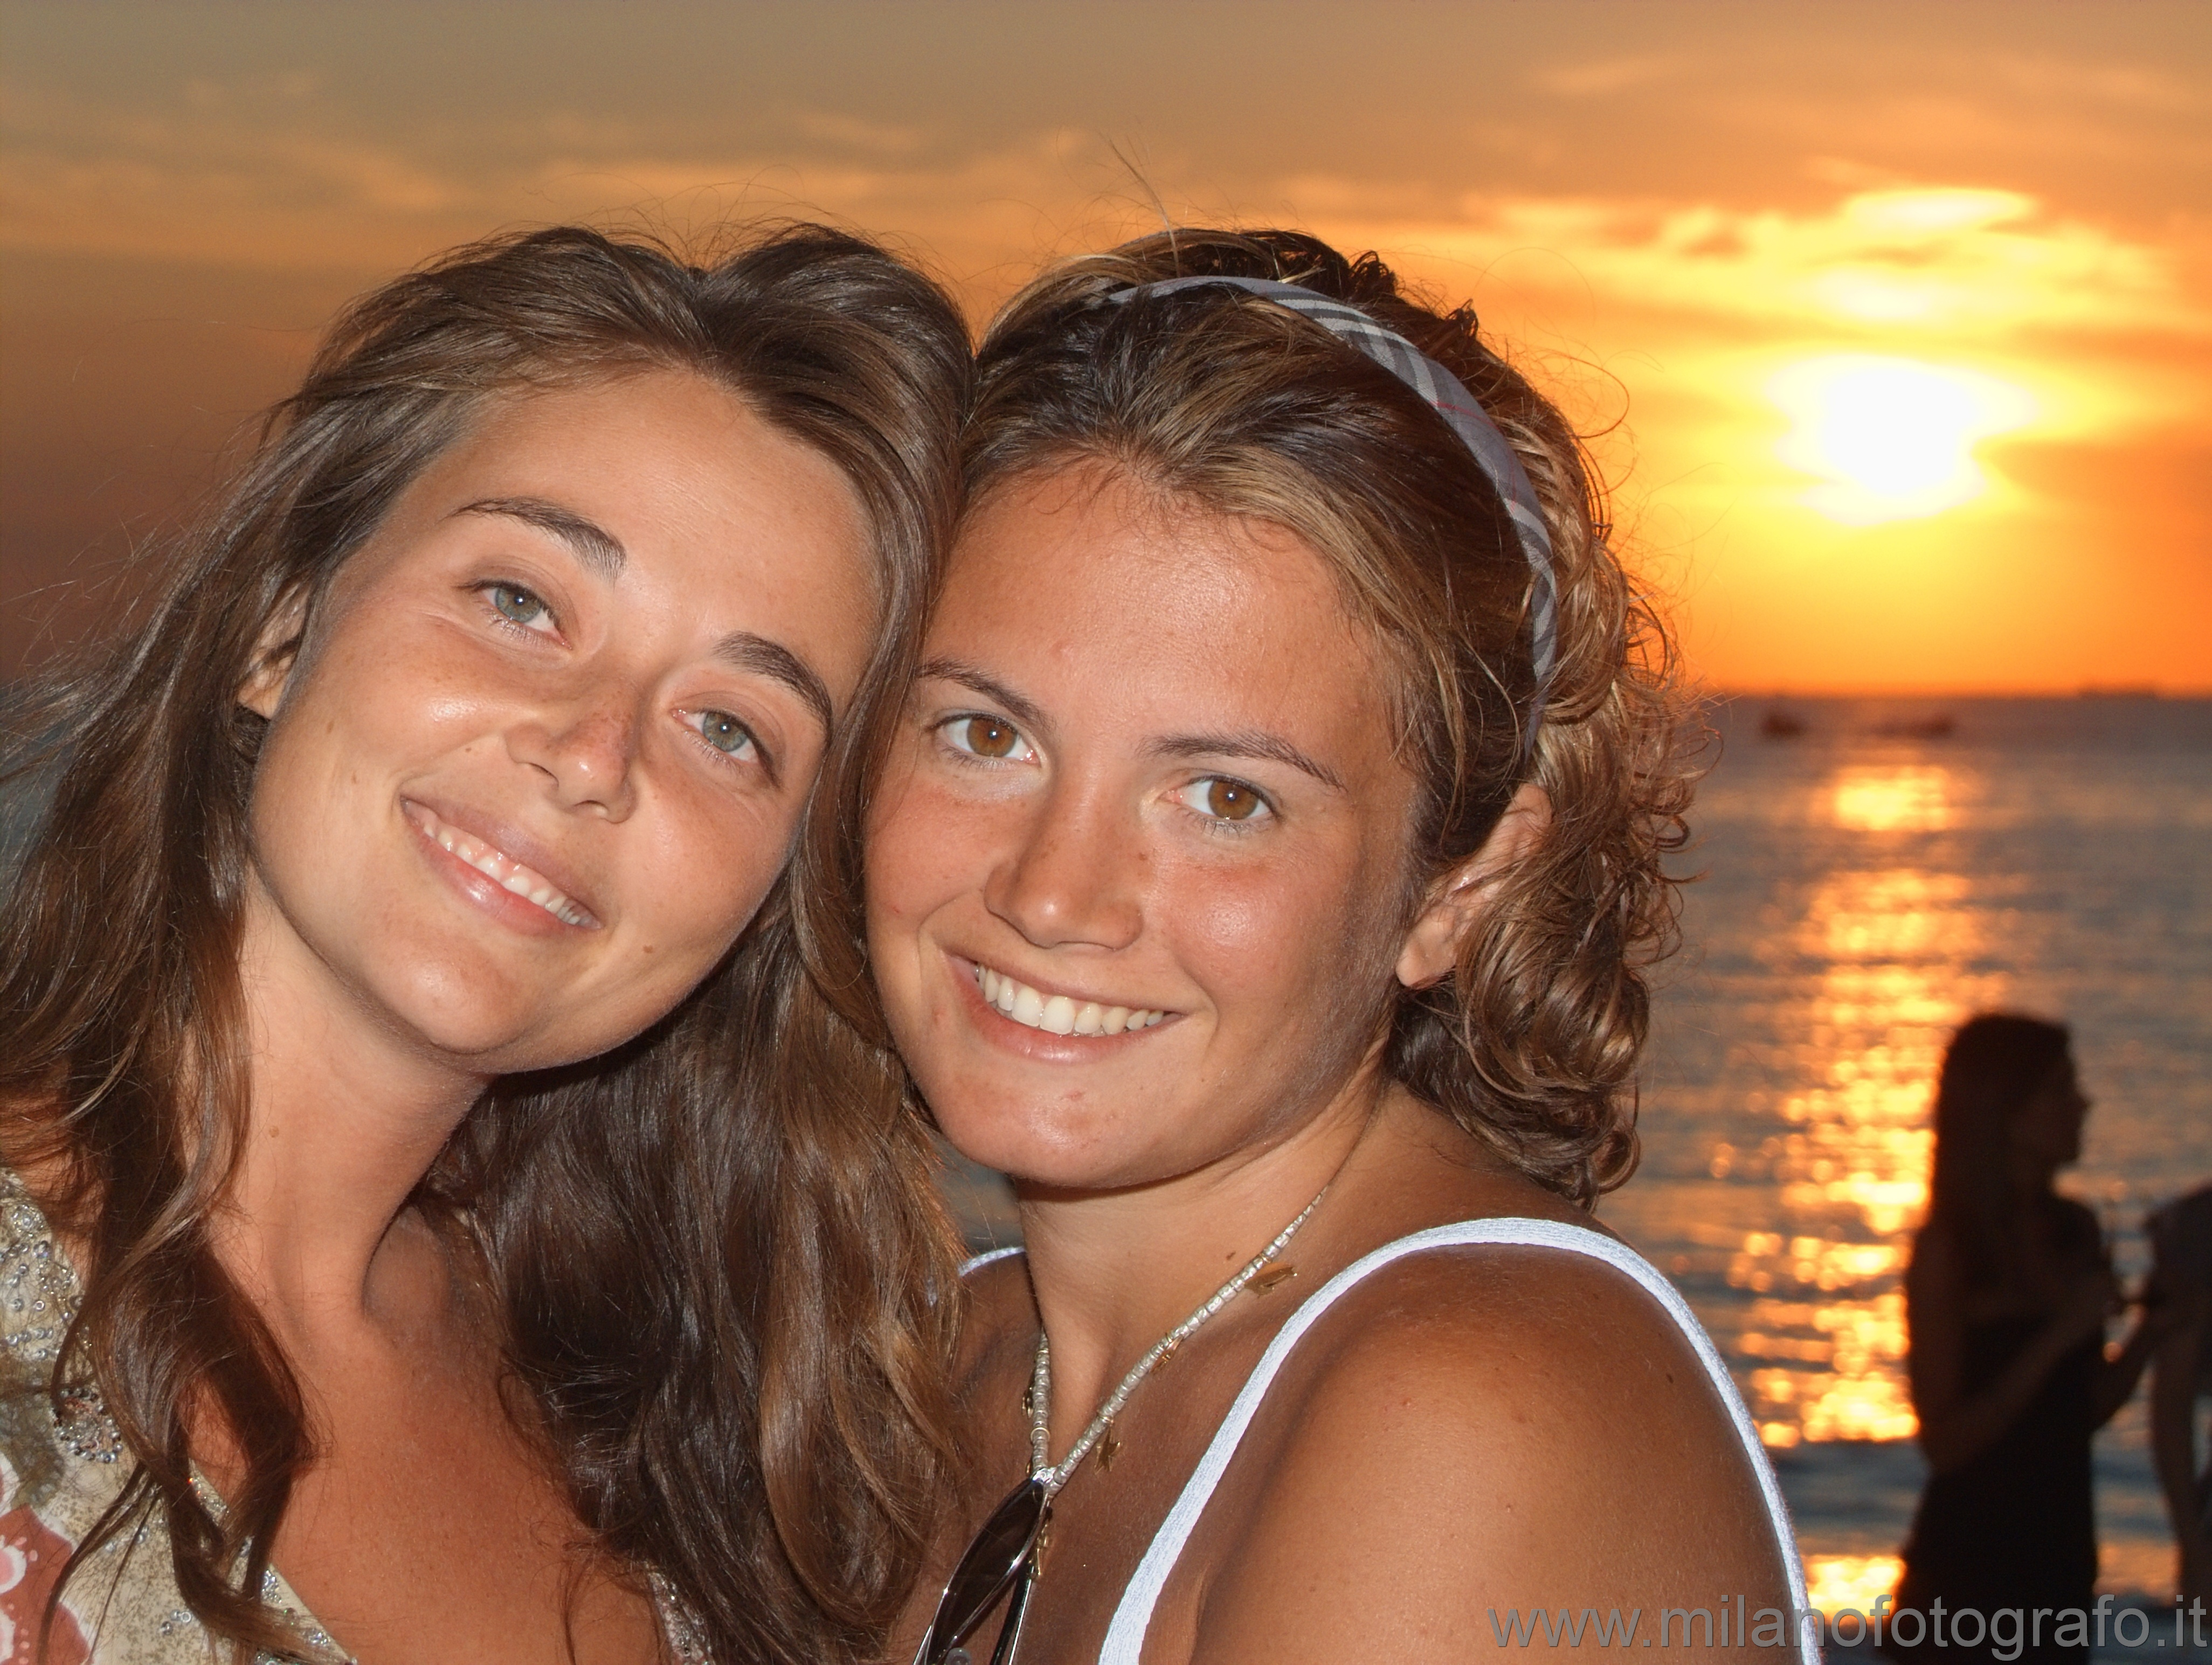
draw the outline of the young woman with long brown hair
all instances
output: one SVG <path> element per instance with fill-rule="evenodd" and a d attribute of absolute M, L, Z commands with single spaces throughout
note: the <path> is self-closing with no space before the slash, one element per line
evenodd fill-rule
<path fill-rule="evenodd" d="M 1916 1235 L 1905 1282 L 1911 1396 L 1929 1472 L 1903 1553 L 1903 1571 L 1882 1650 L 1894 1659 L 2000 1659 L 2054 1665 L 2090 1658 L 2089 1614 L 2098 1570 L 2091 1438 L 2130 1398 L 2169 1317 L 2148 1310 L 2117 1356 L 2106 1357 L 2106 1324 L 2124 1304 L 2094 1213 L 2052 1189 L 2058 1171 L 2078 1159 L 2087 1109 L 2065 1026 L 2027 1015 L 1984 1012 L 1962 1023 L 1946 1049 L 1933 1106 L 1935 1146 L 1928 1214 Z M 1971 1609 L 1982 1634 L 1967 1642 L 1960 1616 Z M 1899 1620 L 1909 1615 L 1915 1634 L 1907 1641 Z"/>
<path fill-rule="evenodd" d="M 1353 262 L 1304 235 L 1178 231 L 1059 268 L 1010 303 L 983 347 L 965 457 L 969 499 L 903 729 L 868 814 L 870 950 L 896 1039 L 928 1113 L 962 1153 L 1014 1177 L 1026 1250 L 976 1268 L 957 1390 L 969 1489 L 896 1655 L 1156 1665 L 1462 1660 L 1510 1644 L 1576 1646 L 1587 1608 L 1620 1645 L 1660 1642 L 1703 1656 L 1816 1656 L 1797 1632 L 1803 1587 L 1772 1478 L 1717 1355 L 1664 1280 L 1592 1221 L 1589 1205 L 1631 1172 L 1647 966 L 1668 939 L 1671 891 L 1661 868 L 1687 797 L 1664 636 L 1608 548 L 1576 442 L 1560 415 L 1480 339 L 1472 313 L 1423 309 L 1371 256 Z"/>
<path fill-rule="evenodd" d="M 963 328 L 939 290 L 873 245 L 821 227 L 793 227 L 703 263 L 576 228 L 464 249 L 351 308 L 134 628 L 18 707 L 7 766 L 52 794 L 0 911 L 0 1354 L 7 1658 L 145 1662 L 245 1654 L 372 1661 L 843 1660 L 869 1654 L 915 1569 L 940 1462 L 935 1383 L 951 1268 L 921 1133 L 900 1114 L 898 1086 L 835 1010 L 861 998 L 853 770 L 903 687 L 957 483 L 953 449 L 969 371 Z"/>

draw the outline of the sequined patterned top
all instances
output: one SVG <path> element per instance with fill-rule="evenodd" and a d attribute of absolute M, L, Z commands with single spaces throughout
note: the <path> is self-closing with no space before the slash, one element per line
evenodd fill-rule
<path fill-rule="evenodd" d="M 0 1167 L 0 1665 L 30 1665 L 37 1659 L 40 1619 L 62 1565 L 128 1481 L 131 1461 L 92 1383 L 64 1393 L 58 1414 L 47 1390 L 64 1333 L 81 1299 L 76 1277 L 18 1176 Z M 208 1634 L 186 1608 L 175 1586 L 165 1524 L 155 1511 L 132 1537 L 108 1542 L 73 1577 L 55 1616 L 46 1656 L 48 1665 L 204 1665 L 213 1658 Z M 334 1665 L 353 1663 L 273 1568 L 264 1576 L 262 1599 L 301 1637 L 302 1656 Z M 712 1665 L 696 1628 L 658 1577 L 653 1590 L 672 1665 Z M 275 1656 L 262 1653 L 254 1665 L 281 1665 Z"/>

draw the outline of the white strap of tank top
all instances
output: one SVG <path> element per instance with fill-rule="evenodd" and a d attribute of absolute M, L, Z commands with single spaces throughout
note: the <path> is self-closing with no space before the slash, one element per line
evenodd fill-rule
<path fill-rule="evenodd" d="M 1336 1300 L 1368 1275 L 1407 1255 L 1436 1248 L 1495 1244 L 1553 1248 L 1589 1256 L 1629 1275 L 1655 1298 L 1692 1343 L 1725 1406 L 1758 1476 L 1771 1523 L 1785 1561 L 1793 1611 L 1802 1613 L 1808 1602 L 1787 1509 L 1753 1423 L 1713 1343 L 1673 1285 L 1640 1256 L 1602 1233 L 1553 1221 L 1522 1218 L 1499 1218 L 1462 1222 L 1413 1233 L 1376 1250 L 1344 1269 L 1304 1302 L 1271 1342 L 1151 1544 L 1119 1601 L 1099 1656 L 1100 1665 L 1137 1665 L 1155 1605 L 1188 1539 L 1278 1371 L 1299 1340 Z M 1820 1665 L 1820 1650 L 1796 1624 L 1802 1665 Z M 970 1265 L 1015 1251 L 1000 1250 Z"/>

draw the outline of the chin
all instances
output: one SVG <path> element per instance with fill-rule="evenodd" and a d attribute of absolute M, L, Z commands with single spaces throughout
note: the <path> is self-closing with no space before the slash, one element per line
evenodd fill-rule
<path fill-rule="evenodd" d="M 448 1009 L 411 1025 L 425 1049 L 450 1058 L 471 1070 L 490 1075 L 504 1075 L 557 1067 L 592 1054 L 569 1055 L 569 1049 L 553 1047 L 529 1025 L 501 1014 L 472 1014 Z"/>
<path fill-rule="evenodd" d="M 988 1109 L 937 1118 L 939 1129 L 953 1148 L 967 1159 L 1006 1174 L 1020 1183 L 1061 1190 L 1082 1191 L 1116 1190 L 1160 1177 L 1131 1153 L 1117 1149 L 1112 1122 L 1092 1117 L 1066 1118 L 1041 1115 L 1032 1105 L 994 1112 Z"/>
<path fill-rule="evenodd" d="M 423 1050 L 456 1060 L 471 1070 L 496 1075 L 554 1067 L 605 1049 L 601 1045 L 578 1051 L 574 1025 L 553 1021 L 542 995 L 476 968 L 465 972 L 453 967 L 426 976 L 420 966 L 380 1002 L 392 1022 L 412 1036 Z"/>

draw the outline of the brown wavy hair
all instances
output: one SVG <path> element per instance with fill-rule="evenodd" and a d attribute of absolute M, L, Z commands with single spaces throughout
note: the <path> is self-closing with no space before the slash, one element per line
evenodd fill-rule
<path fill-rule="evenodd" d="M 1547 1188 L 1584 1204 L 1626 1179 L 1637 1159 L 1635 1080 L 1649 1017 L 1645 971 L 1674 946 L 1676 898 L 1662 858 L 1682 845 L 1691 779 L 1671 645 L 1663 624 L 1614 555 L 1595 470 L 1562 413 L 1482 339 L 1471 306 L 1441 313 L 1411 299 L 1372 252 L 1350 259 L 1311 236 L 1281 231 L 1175 230 L 1064 263 L 1033 282 L 1003 309 L 983 344 L 963 465 L 970 503 L 1021 476 L 1084 462 L 1107 464 L 1178 502 L 1287 526 L 1332 564 L 1349 609 L 1380 645 L 1393 676 L 1400 753 L 1419 785 L 1405 906 L 1409 925 L 1438 881 L 1479 850 L 1523 780 L 1548 793 L 1553 819 L 1537 849 L 1504 876 L 1447 979 L 1391 996 L 1386 1059 L 1390 1075 Z M 1296 313 L 1224 284 L 1105 304 L 1131 286 L 1206 274 L 1291 282 L 1362 310 L 1455 373 L 1503 433 L 1530 476 L 1551 531 L 1558 596 L 1556 665 L 1540 695 L 1532 664 L 1530 573 L 1498 494 L 1437 412 L 1389 372 Z M 1523 746 L 1524 723 L 1540 698 L 1540 726 L 1533 748 Z"/>
<path fill-rule="evenodd" d="M 871 1656 L 914 1576 L 945 1461 L 939 1378 L 954 1261 L 923 1135 L 902 1112 L 896 1075 L 853 1030 L 872 1022 L 858 910 L 857 782 L 903 691 L 957 498 L 957 433 L 972 369 L 963 324 L 938 287 L 874 245 L 823 227 L 794 226 L 697 263 L 651 242 L 560 227 L 465 248 L 364 298 L 344 314 L 203 526 L 182 538 L 143 620 L 39 687 L 10 717 L 6 772 L 52 792 L 0 920 L 0 1151 L 59 1175 L 43 1199 L 86 1251 L 84 1299 L 47 1392 L 96 1385 L 137 1465 L 120 1498 L 69 1565 L 155 1515 L 166 1518 L 179 1591 L 208 1628 L 240 1647 L 306 1656 L 257 1598 L 276 1531 L 314 1443 L 301 1386 L 275 1337 L 212 1252 L 210 1232 L 246 1129 L 251 1084 L 237 959 L 255 758 L 264 724 L 235 699 L 268 621 L 303 601 L 306 617 L 407 485 L 495 399 L 667 368 L 708 378 L 841 469 L 866 508 L 883 626 L 851 711 L 838 727 L 787 873 L 738 943 L 674 1013 L 606 1057 L 493 1085 L 413 1199 L 479 1258 L 503 1321 L 518 1422 L 544 1446 L 584 1524 L 621 1571 L 665 1579 L 724 1661 L 837 1662 Z M 186 1407 L 217 1415 L 241 1449 L 244 1479 L 219 1516 L 193 1492 Z"/>

